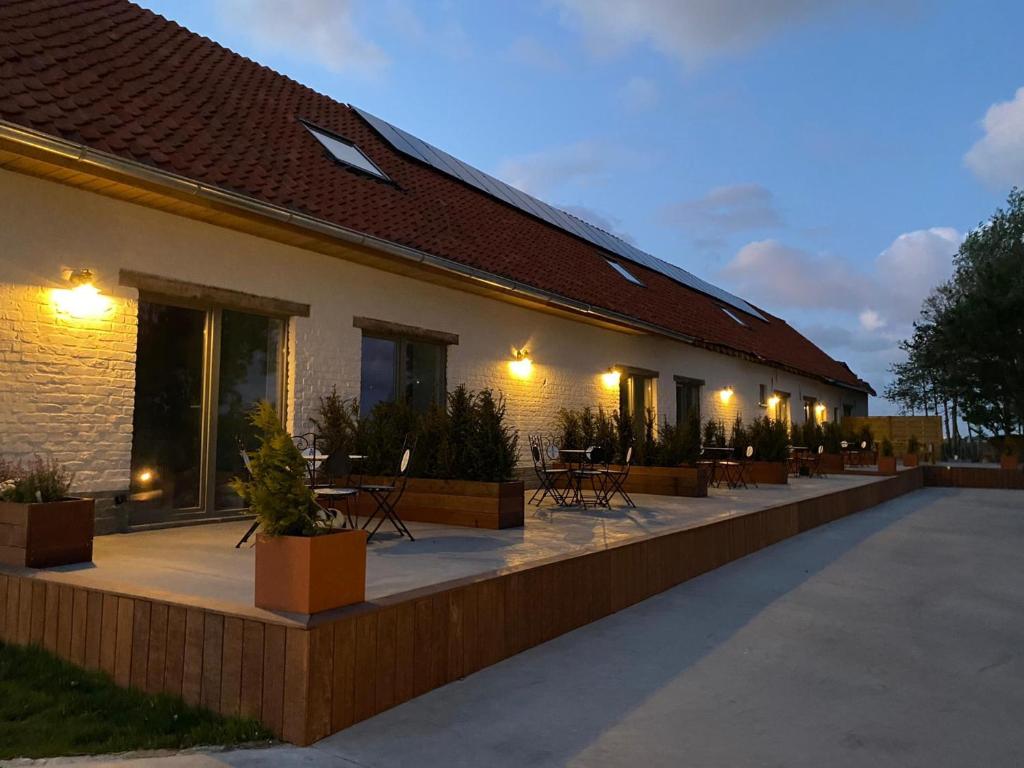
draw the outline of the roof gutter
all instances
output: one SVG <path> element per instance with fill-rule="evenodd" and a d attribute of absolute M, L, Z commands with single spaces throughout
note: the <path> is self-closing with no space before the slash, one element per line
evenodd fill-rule
<path fill-rule="evenodd" d="M 426 252 L 363 233 L 248 196 L 201 183 L 172 172 L 164 171 L 138 161 L 130 160 L 0 119 L 0 138 L 47 155 L 61 157 L 85 168 L 114 173 L 205 201 L 237 209 L 353 245 L 385 253 L 407 263 L 424 266 L 556 308 L 599 318 L 626 327 L 666 337 L 695 346 L 724 348 L 757 361 L 765 358 L 722 345 L 709 344 L 691 336 L 603 308 L 598 307 Z M 781 366 L 803 375 L 810 375 L 833 385 L 861 392 L 865 389 L 786 366 Z"/>

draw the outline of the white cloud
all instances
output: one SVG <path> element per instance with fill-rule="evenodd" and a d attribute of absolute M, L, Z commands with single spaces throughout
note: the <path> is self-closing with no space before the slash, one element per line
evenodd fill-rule
<path fill-rule="evenodd" d="M 517 188 L 539 197 L 569 186 L 582 187 L 592 187 L 607 183 L 611 167 L 621 161 L 620 152 L 595 140 L 585 140 L 567 146 L 554 148 L 506 159 L 499 163 L 496 176 Z"/>
<path fill-rule="evenodd" d="M 220 12 L 236 28 L 246 33 L 259 45 L 312 59 L 333 72 L 348 74 L 373 75 L 386 68 L 391 61 L 384 51 L 366 37 L 357 19 L 359 4 L 353 0 L 307 0 L 285 3 L 274 0 L 217 0 Z"/>
<path fill-rule="evenodd" d="M 797 26 L 840 10 L 861 8 L 890 10 L 905 3 L 893 0 L 887 3 L 879 0 L 733 0 L 556 0 L 562 11 L 563 21 L 582 31 L 591 49 L 597 52 L 612 52 L 638 44 L 647 45 L 662 53 L 693 64 L 715 55 L 750 49 L 786 28 Z"/>
<path fill-rule="evenodd" d="M 866 309 L 859 313 L 859 321 L 862 328 L 867 331 L 875 331 L 883 327 L 887 324 L 881 317 L 878 312 L 872 309 Z"/>
<path fill-rule="evenodd" d="M 625 108 L 632 112 L 640 112 L 650 110 L 656 106 L 660 98 L 660 94 L 657 84 L 650 79 L 638 76 L 634 76 L 628 80 L 618 93 L 620 101 Z"/>
<path fill-rule="evenodd" d="M 965 164 L 977 177 L 990 184 L 1007 186 L 1024 184 L 1024 87 L 1020 87 L 1012 100 L 994 104 L 989 108 L 981 122 L 985 134 L 969 149 L 964 158 Z"/>
<path fill-rule="evenodd" d="M 682 228 L 715 239 L 723 235 L 745 231 L 778 227 L 782 224 L 781 216 L 776 208 L 773 193 L 762 185 L 754 183 L 743 183 L 714 188 L 703 197 L 684 201 L 667 206 L 660 211 L 659 218 L 663 223 Z"/>
<path fill-rule="evenodd" d="M 755 241 L 743 247 L 722 270 L 722 275 L 738 293 L 762 304 L 770 311 L 792 309 L 826 309 L 853 314 L 862 329 L 868 331 L 907 326 L 918 316 L 921 303 L 933 288 L 948 278 L 952 270 L 952 259 L 963 237 L 953 228 L 937 227 L 901 234 L 863 270 L 855 270 L 849 261 L 827 253 L 814 253 L 772 240 Z"/>

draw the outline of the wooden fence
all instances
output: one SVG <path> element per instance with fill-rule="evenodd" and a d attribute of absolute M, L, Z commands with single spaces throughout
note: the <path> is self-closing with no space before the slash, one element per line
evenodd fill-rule
<path fill-rule="evenodd" d="M 943 439 L 942 421 L 940 416 L 872 416 L 870 417 L 844 417 L 842 421 L 843 427 L 854 432 L 859 432 L 865 425 L 870 429 L 875 440 L 880 443 L 885 437 L 892 442 L 895 456 L 902 456 L 906 451 L 908 439 L 912 436 L 916 436 L 921 446 L 920 452 L 921 458 L 932 462 L 941 455 L 941 447 Z"/>

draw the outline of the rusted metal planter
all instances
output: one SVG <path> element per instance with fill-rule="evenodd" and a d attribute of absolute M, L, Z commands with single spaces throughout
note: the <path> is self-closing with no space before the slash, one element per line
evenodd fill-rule
<path fill-rule="evenodd" d="M 270 536 L 258 533 L 255 548 L 255 606 L 268 610 L 312 614 L 365 601 L 367 531 L 346 529 L 316 536 Z"/>
<path fill-rule="evenodd" d="M 757 484 L 788 484 L 788 466 L 786 462 L 754 461 L 748 463 L 748 469 L 747 480 Z"/>
<path fill-rule="evenodd" d="M 92 562 L 95 511 L 93 499 L 69 498 L 54 502 L 32 503 L 0 502 L 0 563 L 37 568 L 88 562 Z"/>

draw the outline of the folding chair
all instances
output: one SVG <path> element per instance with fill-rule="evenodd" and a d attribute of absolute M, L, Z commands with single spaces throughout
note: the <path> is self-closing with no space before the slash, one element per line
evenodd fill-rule
<path fill-rule="evenodd" d="M 595 446 L 589 446 L 585 451 L 585 464 L 581 464 L 580 468 L 571 471 L 576 483 L 576 496 L 580 504 L 585 508 L 589 506 L 595 507 L 599 506 L 608 507 L 609 503 L 605 487 L 605 480 L 608 473 L 607 470 L 594 468 L 595 461 L 600 461 L 600 450 Z M 589 480 L 593 495 L 591 499 L 584 497 L 582 491 L 582 484 L 583 480 Z"/>
<path fill-rule="evenodd" d="M 827 477 L 822 468 L 822 457 L 824 453 L 824 445 L 819 445 L 814 455 L 807 460 L 808 472 L 808 477 L 819 477 L 823 478 Z"/>
<path fill-rule="evenodd" d="M 547 496 L 551 496 L 558 505 L 564 505 L 567 490 L 562 490 L 557 487 L 557 481 L 561 478 L 569 479 L 569 471 L 564 469 L 547 468 L 547 461 L 543 447 L 543 438 L 538 435 L 529 435 L 530 450 L 535 472 L 541 485 L 536 489 L 529 502 L 539 507 Z"/>
<path fill-rule="evenodd" d="M 631 466 L 633 455 L 633 447 L 631 444 L 627 449 L 623 466 L 621 470 L 611 470 L 606 468 L 604 471 L 606 483 L 605 497 L 606 503 L 609 507 L 613 496 L 620 495 L 630 508 L 636 508 L 636 505 L 623 487 L 628 478 Z"/>
<path fill-rule="evenodd" d="M 739 471 L 738 475 L 740 483 L 745 488 L 749 488 L 748 484 L 759 487 L 753 478 L 751 470 L 754 452 L 754 448 L 751 444 L 745 447 L 743 455 L 739 460 Z"/>
<path fill-rule="evenodd" d="M 366 530 L 379 514 L 380 518 L 366 540 L 371 539 L 386 519 L 390 521 L 398 533 L 402 536 L 407 536 L 411 542 L 415 540 L 411 533 L 397 513 L 396 508 L 405 491 L 411 459 L 412 449 L 406 444 L 403 448 L 399 462 L 390 483 L 386 484 L 359 484 L 358 490 L 367 492 L 374 500 L 376 504 L 376 508 L 368 517 L 362 528 Z"/>
<path fill-rule="evenodd" d="M 343 527 L 355 528 L 349 502 L 354 501 L 358 496 L 359 488 L 351 485 L 336 486 L 331 481 L 323 484 L 316 483 L 311 488 L 317 500 L 318 505 L 333 519 L 342 514 L 344 518 Z M 352 478 L 351 463 L 347 455 L 340 451 L 336 451 L 325 459 L 317 468 L 314 478 L 330 481 L 338 477 L 346 477 L 346 484 Z M 336 506 L 338 502 L 344 502 L 344 513 Z"/>
<path fill-rule="evenodd" d="M 742 468 L 740 462 L 735 459 L 725 459 L 717 461 L 717 467 L 728 488 L 733 489 L 737 488 L 741 485 L 746 487 L 742 477 Z"/>

